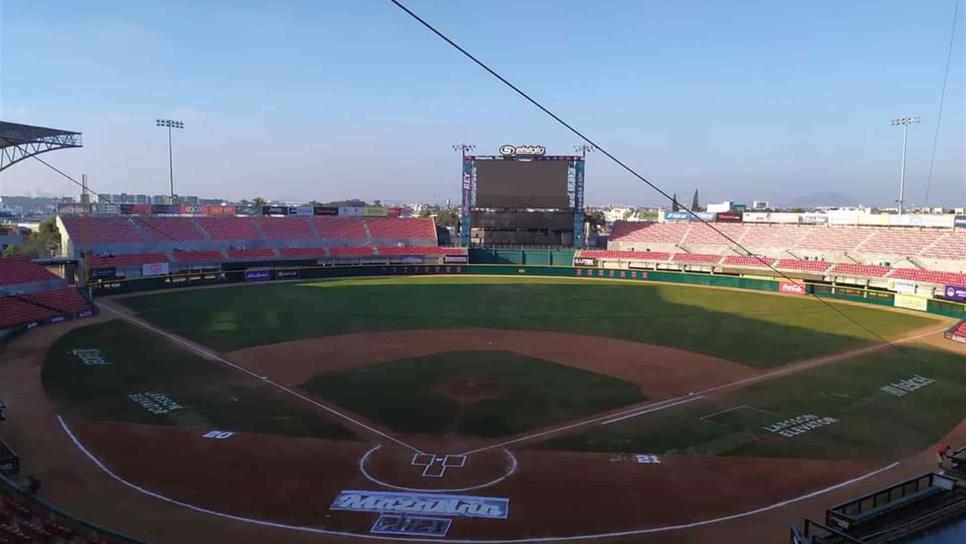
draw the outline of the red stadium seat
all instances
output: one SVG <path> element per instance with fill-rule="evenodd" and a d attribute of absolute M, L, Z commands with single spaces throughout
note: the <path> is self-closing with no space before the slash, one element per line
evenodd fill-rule
<path fill-rule="evenodd" d="M 24 258 L 0 258 L 0 286 L 6 286 L 53 280 L 61 279 L 43 267 L 32 262 Z"/>

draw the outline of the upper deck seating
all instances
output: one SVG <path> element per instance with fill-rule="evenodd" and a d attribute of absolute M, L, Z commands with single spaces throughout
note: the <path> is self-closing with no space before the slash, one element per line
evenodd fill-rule
<path fill-rule="evenodd" d="M 256 229 L 252 218 L 244 217 L 200 217 L 194 218 L 198 225 L 207 232 L 212 240 L 241 240 L 250 241 L 263 239 Z"/>
<path fill-rule="evenodd" d="M 313 240 L 318 238 L 312 230 L 307 217 L 259 217 L 254 219 L 268 240 Z"/>

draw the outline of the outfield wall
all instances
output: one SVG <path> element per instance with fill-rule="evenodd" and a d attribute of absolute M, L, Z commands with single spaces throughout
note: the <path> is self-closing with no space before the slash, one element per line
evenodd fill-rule
<path fill-rule="evenodd" d="M 127 279 L 92 281 L 88 286 L 93 296 L 98 296 L 197 286 L 291 280 L 404 275 L 462 275 L 527 276 L 663 282 L 688 285 L 730 288 L 779 293 L 785 293 L 789 296 L 804 296 L 811 293 L 827 298 L 892 307 L 897 306 L 895 294 L 891 292 L 804 282 L 796 283 L 758 278 L 650 270 L 617 270 L 560 266 L 508 265 L 471 264 L 467 265 L 371 265 L 295 267 L 266 267 L 244 270 L 216 270 Z M 922 299 L 921 311 L 961 319 L 966 317 L 966 304 L 936 299 Z"/>

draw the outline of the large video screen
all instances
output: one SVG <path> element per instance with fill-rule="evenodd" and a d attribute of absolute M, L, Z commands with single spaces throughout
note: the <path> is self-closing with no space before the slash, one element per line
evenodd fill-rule
<path fill-rule="evenodd" d="M 568 208 L 567 182 L 569 161 L 563 160 L 539 160 L 527 161 L 505 160 L 482 160 L 474 162 L 477 172 L 477 184 L 476 207 L 483 208 Z"/>

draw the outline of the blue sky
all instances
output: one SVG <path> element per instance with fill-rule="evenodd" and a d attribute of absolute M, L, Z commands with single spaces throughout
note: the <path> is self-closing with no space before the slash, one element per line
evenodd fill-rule
<path fill-rule="evenodd" d="M 491 154 L 503 143 L 541 143 L 551 152 L 570 153 L 578 140 L 389 4 L 380 0 L 279 2 L 58 2 L 9 0 L 0 5 L 0 115 L 4 120 L 83 131 L 85 149 L 50 153 L 44 158 L 74 175 L 86 173 L 96 191 L 164 193 L 167 187 L 167 140 L 155 117 L 183 119 L 187 128 L 175 135 L 175 183 L 180 194 L 327 200 L 351 197 L 400 201 L 458 199 L 460 162 L 450 145 L 464 140 Z M 897 195 L 900 131 L 889 126 L 891 116 L 920 115 L 924 121 L 910 132 L 907 178 L 910 204 L 923 202 L 954 0 L 864 0 L 807 2 L 679 0 L 597 1 L 409 0 L 410 7 L 668 191 L 688 196 L 698 187 L 704 200 L 791 202 L 810 193 L 838 191 L 867 204 L 887 205 Z M 964 205 L 964 24 L 961 6 L 930 199 L 932 205 Z M 587 202 L 661 203 L 658 196 L 596 154 L 588 160 Z M 2 194 L 74 192 L 60 176 L 32 160 L 0 173 Z"/>

